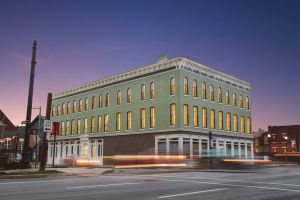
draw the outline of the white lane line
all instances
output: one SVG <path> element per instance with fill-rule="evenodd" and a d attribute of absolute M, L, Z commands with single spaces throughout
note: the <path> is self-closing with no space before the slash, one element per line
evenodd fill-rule
<path fill-rule="evenodd" d="M 285 186 L 289 186 L 300 187 L 300 185 L 294 184 L 282 183 L 270 182 L 252 181 L 247 181 L 236 179 L 226 179 L 214 178 L 198 177 L 200 176 L 193 177 L 181 176 L 163 175 L 137 175 L 140 176 L 147 176 L 154 177 L 164 177 L 169 178 L 167 177 L 174 178 L 178 178 L 180 177 L 188 179 L 201 179 L 214 180 L 218 181 L 222 180 L 232 182 L 241 182 L 248 183 L 259 184 L 274 185 Z"/>
<path fill-rule="evenodd" d="M 295 192 L 300 193 L 300 190 L 295 190 L 279 188 L 266 187 L 256 186 L 243 185 L 229 184 L 224 183 L 208 182 L 203 182 L 195 181 L 183 180 L 161 179 L 157 179 L 163 181 L 178 182 L 195 183 L 203 184 L 220 185 L 229 186 L 240 187 L 251 188 L 266 189 L 273 190 L 284 191 Z"/>
<path fill-rule="evenodd" d="M 157 197 L 160 199 L 174 197 L 183 196 L 196 194 L 201 193 L 211 192 L 223 190 L 228 189 L 230 188 L 218 188 L 220 189 L 216 189 L 208 190 L 200 191 L 185 193 L 170 195 Z"/>
<path fill-rule="evenodd" d="M 0 185 L 4 185 L 17 184 L 32 183 L 40 183 L 47 182 L 45 183 L 52 182 L 60 182 L 67 181 L 82 180 L 87 180 L 83 178 L 79 178 L 81 179 L 66 179 L 50 180 L 34 181 L 29 181 L 15 182 L 11 181 L 7 182 L 0 182 Z"/>
<path fill-rule="evenodd" d="M 136 182 L 134 183 L 124 183 L 108 184 L 95 185 L 83 186 L 78 186 L 70 187 L 66 187 L 66 189 L 82 189 L 87 188 L 102 187 L 116 186 L 127 185 L 131 185 L 145 183 L 143 182 Z"/>

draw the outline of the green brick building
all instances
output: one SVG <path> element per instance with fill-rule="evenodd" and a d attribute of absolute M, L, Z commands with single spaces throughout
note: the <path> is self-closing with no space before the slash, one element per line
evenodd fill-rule
<path fill-rule="evenodd" d="M 71 157 L 98 160 L 101 165 L 109 162 L 106 157 L 117 155 L 155 154 L 176 154 L 192 156 L 199 156 L 212 152 L 219 156 L 232 156 L 244 158 L 253 158 L 253 147 L 251 130 L 250 92 L 251 84 L 247 82 L 205 66 L 183 57 L 178 57 L 173 59 L 162 59 L 154 64 L 101 80 L 85 84 L 53 94 L 51 120 L 60 123 L 60 132 L 56 142 L 55 163 L 60 164 L 66 159 Z M 53 137 L 50 137 L 48 148 L 48 163 L 51 164 L 54 151 Z M 209 132 L 213 134 L 209 144 Z"/>

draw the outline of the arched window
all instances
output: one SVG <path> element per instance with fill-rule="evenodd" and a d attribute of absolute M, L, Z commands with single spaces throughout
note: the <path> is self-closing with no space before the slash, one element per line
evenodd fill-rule
<path fill-rule="evenodd" d="M 251 134 L 251 119 L 249 116 L 247 119 L 247 133 L 250 134 Z"/>
<path fill-rule="evenodd" d="M 103 104 L 102 94 L 100 94 L 99 97 L 98 107 L 101 108 L 102 108 Z"/>
<path fill-rule="evenodd" d="M 155 128 L 155 107 L 150 107 L 150 128 Z"/>
<path fill-rule="evenodd" d="M 57 116 L 60 116 L 60 105 L 57 105 Z"/>
<path fill-rule="evenodd" d="M 56 107 L 54 106 L 52 106 L 52 117 L 56 116 L 55 115 Z"/>
<path fill-rule="evenodd" d="M 203 128 L 207 128 L 207 108 L 203 107 L 202 110 L 202 122 Z"/>
<path fill-rule="evenodd" d="M 234 116 L 234 132 L 238 132 L 238 117 L 235 113 Z"/>
<path fill-rule="evenodd" d="M 146 100 L 146 89 L 145 84 L 142 84 L 141 89 L 141 100 Z"/>
<path fill-rule="evenodd" d="M 127 103 L 131 103 L 132 99 L 131 90 L 131 88 L 128 88 L 127 91 Z"/>
<path fill-rule="evenodd" d="M 74 100 L 73 103 L 73 113 L 75 113 L 77 109 L 76 108 L 77 104 L 76 106 L 76 100 Z"/>
<path fill-rule="evenodd" d="M 184 79 L 184 95 L 188 95 L 188 80 L 186 76 Z"/>
<path fill-rule="evenodd" d="M 68 102 L 67 107 L 67 114 L 70 114 L 71 112 L 71 102 Z"/>
<path fill-rule="evenodd" d="M 140 127 L 141 129 L 145 129 L 146 125 L 146 119 L 145 112 L 145 108 L 141 108 L 143 109 L 140 109 Z"/>
<path fill-rule="evenodd" d="M 197 88 L 197 80 L 193 80 L 192 94 L 193 97 L 198 97 Z"/>
<path fill-rule="evenodd" d="M 227 113 L 226 118 L 226 129 L 227 131 L 231 131 L 231 114 L 229 113 Z"/>
<path fill-rule="evenodd" d="M 219 130 L 223 130 L 223 112 L 221 111 L 219 111 Z"/>
<path fill-rule="evenodd" d="M 116 115 L 116 131 L 120 131 L 121 129 L 121 114 L 119 111 Z"/>
<path fill-rule="evenodd" d="M 236 97 L 236 93 L 234 93 L 232 97 L 232 100 L 233 106 L 237 107 L 235 106 L 237 106 Z"/>
<path fill-rule="evenodd" d="M 242 108 L 243 108 L 243 98 L 241 94 L 239 97 L 239 107 Z"/>
<path fill-rule="evenodd" d="M 243 116 L 242 115 L 240 121 L 241 119 L 241 132 L 244 133 L 245 133 L 245 117 Z"/>
<path fill-rule="evenodd" d="M 204 81 L 202 84 L 202 99 L 206 99 L 206 84 Z"/>
<path fill-rule="evenodd" d="M 211 114 L 210 112 L 211 116 L 210 115 L 211 122 L 211 128 L 214 129 L 215 129 L 215 110 L 213 109 L 211 109 Z"/>
<path fill-rule="evenodd" d="M 85 105 L 84 110 L 87 111 L 88 109 L 88 97 L 86 97 L 85 101 Z"/>
<path fill-rule="evenodd" d="M 95 109 L 96 107 L 96 97 L 94 95 L 92 98 L 92 109 Z"/>
<path fill-rule="evenodd" d="M 189 126 L 189 108 L 187 104 L 184 104 L 183 115 L 184 113 L 184 126 Z"/>
<path fill-rule="evenodd" d="M 150 99 L 153 99 L 155 95 L 155 91 L 154 82 L 151 82 L 150 85 Z"/>
<path fill-rule="evenodd" d="M 106 93 L 105 104 L 106 107 L 109 107 L 110 99 L 110 94 L 108 93 Z"/>
<path fill-rule="evenodd" d="M 174 104 L 170 104 L 170 124 L 171 126 L 175 126 L 176 124 L 176 104 L 172 103 Z"/>
<path fill-rule="evenodd" d="M 117 92 L 117 105 L 120 105 L 121 101 L 121 91 L 119 89 Z"/>
<path fill-rule="evenodd" d="M 210 101 L 214 101 L 214 86 L 212 85 L 210 85 Z"/>
<path fill-rule="evenodd" d="M 104 116 L 104 132 L 108 132 L 109 126 L 109 116 L 110 115 L 106 114 Z"/>
<path fill-rule="evenodd" d="M 198 106 L 194 106 L 193 110 L 194 114 L 194 127 L 198 127 L 199 125 L 198 109 Z"/>
<path fill-rule="evenodd" d="M 250 110 L 250 108 L 249 97 L 247 95 L 245 99 L 246 103 L 246 109 L 249 110 Z"/>
<path fill-rule="evenodd" d="M 131 130 L 132 124 L 132 112 L 130 111 L 128 112 L 127 113 L 127 130 Z"/>
<path fill-rule="evenodd" d="M 82 99 L 80 99 L 79 102 L 79 106 L 78 111 L 81 112 L 82 112 Z"/>
<path fill-rule="evenodd" d="M 229 91 L 227 89 L 226 94 L 226 104 L 229 105 L 230 105 L 230 100 Z"/>
<path fill-rule="evenodd" d="M 65 109 L 66 111 L 65 103 L 63 103 L 62 106 L 62 115 L 65 115 Z"/>
<path fill-rule="evenodd" d="M 222 90 L 219 86 L 218 91 L 218 102 L 221 103 L 222 103 Z"/>
<path fill-rule="evenodd" d="M 170 80 L 170 95 L 174 95 L 175 93 L 175 79 L 173 76 Z"/>

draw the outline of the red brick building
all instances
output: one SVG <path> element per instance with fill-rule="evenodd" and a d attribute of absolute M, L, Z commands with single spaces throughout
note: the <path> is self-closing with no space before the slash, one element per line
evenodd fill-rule
<path fill-rule="evenodd" d="M 293 152 L 299 152 L 300 150 L 300 125 L 290 125 L 288 126 L 268 126 L 268 132 L 264 133 L 263 137 L 269 141 L 267 141 L 268 145 L 268 151 L 272 154 L 276 153 Z"/>

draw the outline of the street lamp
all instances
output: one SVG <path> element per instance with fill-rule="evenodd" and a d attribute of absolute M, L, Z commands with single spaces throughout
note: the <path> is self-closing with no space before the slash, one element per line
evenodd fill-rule
<path fill-rule="evenodd" d="M 287 166 L 287 159 L 288 145 L 288 137 L 286 136 L 284 136 L 284 139 L 286 143 L 286 150 L 285 154 L 286 154 L 285 158 L 286 168 Z"/>
<path fill-rule="evenodd" d="M 268 138 L 268 143 L 269 149 L 268 147 L 269 155 L 270 157 L 271 151 L 271 147 L 270 140 L 271 136 L 270 132 L 267 136 Z"/>

